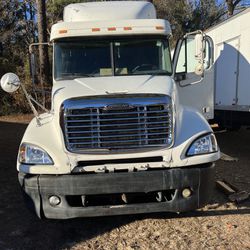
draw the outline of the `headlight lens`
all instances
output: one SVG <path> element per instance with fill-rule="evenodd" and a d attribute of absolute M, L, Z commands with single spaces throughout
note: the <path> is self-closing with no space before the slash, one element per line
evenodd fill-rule
<path fill-rule="evenodd" d="M 47 165 L 51 165 L 55 163 L 53 161 L 47 152 L 39 147 L 31 144 L 22 144 L 19 150 L 19 161 L 20 163 L 29 164 Z"/>
<path fill-rule="evenodd" d="M 212 153 L 218 151 L 218 147 L 216 139 L 214 134 L 210 133 L 212 134 L 208 134 L 199 138 L 192 143 L 187 152 L 187 156 L 191 156 L 203 154 Z"/>

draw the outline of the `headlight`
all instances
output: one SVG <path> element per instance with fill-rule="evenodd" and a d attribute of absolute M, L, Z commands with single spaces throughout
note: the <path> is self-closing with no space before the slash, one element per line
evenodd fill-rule
<path fill-rule="evenodd" d="M 29 164 L 47 165 L 51 165 L 55 163 L 53 161 L 46 151 L 37 146 L 30 144 L 24 144 L 26 143 L 22 144 L 19 150 L 19 161 L 20 163 Z"/>
<path fill-rule="evenodd" d="M 197 139 L 193 142 L 187 151 L 187 156 L 192 156 L 196 155 L 205 154 L 216 152 L 218 151 L 218 147 L 216 139 L 214 135 L 214 134 L 210 133 L 212 134 L 208 134 Z"/>

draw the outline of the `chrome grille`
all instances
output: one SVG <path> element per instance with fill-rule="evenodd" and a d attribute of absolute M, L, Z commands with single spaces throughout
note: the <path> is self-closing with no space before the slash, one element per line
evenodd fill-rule
<path fill-rule="evenodd" d="M 133 96 L 106 98 L 90 98 L 82 100 L 68 100 L 63 103 L 63 126 L 67 149 L 72 152 L 76 152 L 90 150 L 106 150 L 110 151 L 126 149 L 142 149 L 156 147 L 170 146 L 172 142 L 172 109 L 170 99 L 168 96 L 150 95 L 146 97 Z"/>

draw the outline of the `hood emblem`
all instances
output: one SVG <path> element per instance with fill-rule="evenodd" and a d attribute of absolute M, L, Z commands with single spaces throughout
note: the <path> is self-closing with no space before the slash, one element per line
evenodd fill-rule
<path fill-rule="evenodd" d="M 108 105 L 103 108 L 104 111 L 110 111 L 115 110 L 113 111 L 118 110 L 126 110 L 133 109 L 136 107 L 134 106 L 129 104 L 123 103 L 119 104 L 114 104 Z"/>

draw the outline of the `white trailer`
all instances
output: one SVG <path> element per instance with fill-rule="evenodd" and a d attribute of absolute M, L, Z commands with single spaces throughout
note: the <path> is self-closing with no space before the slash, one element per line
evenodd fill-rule
<path fill-rule="evenodd" d="M 205 33 L 212 38 L 214 42 L 214 54 L 215 86 L 215 121 L 224 127 L 233 128 L 238 128 L 242 125 L 250 125 L 250 8 L 243 11 L 213 27 L 209 28 Z"/>
<path fill-rule="evenodd" d="M 172 63 L 168 40 L 171 34 L 169 21 L 157 19 L 154 5 L 145 1 L 112 1 L 110 2 L 72 4 L 65 8 L 64 21 L 53 25 L 49 44 L 53 46 L 53 74 L 52 105 L 50 110 L 38 115 L 32 103 L 33 99 L 27 93 L 23 85 L 23 89 L 36 117 L 30 123 L 23 137 L 19 150 L 17 164 L 20 184 L 27 200 L 39 217 L 56 218 L 70 218 L 82 216 L 96 216 L 166 211 L 179 212 L 195 209 L 207 203 L 213 186 L 214 162 L 219 159 L 220 154 L 214 134 L 206 119 L 213 118 L 213 100 L 212 41 L 200 31 L 188 34 L 179 43 Z M 20 85 L 18 77 L 12 73 L 8 73 L 1 78 L 1 87 L 8 92 L 14 92 Z M 189 48 L 187 40 L 195 40 L 196 47 Z M 195 67 L 188 67 L 192 56 Z M 184 50 L 189 57 L 180 58 Z M 203 68 L 206 49 L 206 69 Z"/>

